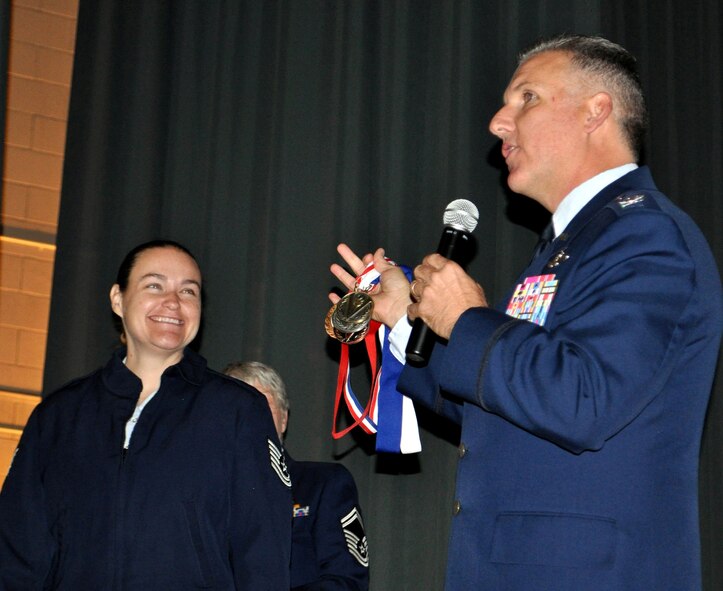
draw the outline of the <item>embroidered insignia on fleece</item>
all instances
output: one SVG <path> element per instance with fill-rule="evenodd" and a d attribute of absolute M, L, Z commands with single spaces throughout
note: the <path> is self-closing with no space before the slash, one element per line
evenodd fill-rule
<path fill-rule="evenodd" d="M 547 275 L 535 276 L 525 278 L 523 283 L 517 285 L 507 307 L 506 314 L 517 319 L 527 320 L 543 327 L 553 299 L 558 288 L 558 281 L 553 273 Z"/>
<path fill-rule="evenodd" d="M 310 507 L 307 505 L 302 507 L 298 502 L 293 505 L 293 512 L 292 514 L 294 518 L 299 517 L 308 517 L 310 513 Z"/>
<path fill-rule="evenodd" d="M 278 448 L 272 440 L 268 439 L 268 444 L 271 462 L 272 467 L 279 477 L 283 484 L 290 488 L 291 486 L 291 478 L 284 458 L 283 451 Z"/>
<path fill-rule="evenodd" d="M 369 567 L 368 546 L 367 537 L 365 533 L 361 516 L 355 506 L 349 513 L 340 520 L 349 552 L 362 566 Z"/>

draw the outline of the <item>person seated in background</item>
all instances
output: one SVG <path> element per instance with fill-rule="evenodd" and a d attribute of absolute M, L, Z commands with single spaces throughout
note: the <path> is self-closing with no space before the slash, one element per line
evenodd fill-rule
<path fill-rule="evenodd" d="M 364 530 L 356 485 L 350 472 L 341 464 L 326 462 L 294 461 L 286 451 L 285 456 L 292 481 L 292 492 L 294 501 L 291 570 L 291 590 L 298 591 L 368 590 L 369 585 L 369 564 L 367 538 Z M 284 382 L 276 370 L 260 362 L 249 361 L 228 364 L 223 373 L 252 385 L 267 398 L 279 438 L 283 442 L 288 423 L 289 403 Z"/>

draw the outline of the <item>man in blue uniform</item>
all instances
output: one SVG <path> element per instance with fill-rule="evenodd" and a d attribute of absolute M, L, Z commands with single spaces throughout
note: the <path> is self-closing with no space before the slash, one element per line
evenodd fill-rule
<path fill-rule="evenodd" d="M 343 465 L 329 462 L 311 462 L 295 461 L 286 453 L 287 466 L 292 480 L 292 491 L 294 500 L 292 538 L 291 587 L 293 591 L 367 591 L 369 584 L 369 564 L 367 540 L 363 525 L 356 486 L 351 474 Z M 288 423 L 289 403 L 284 383 L 278 372 L 263 363 L 253 362 L 231 363 L 223 372 L 253 386 L 267 397 L 279 437 L 282 442 Z"/>
<path fill-rule="evenodd" d="M 498 306 L 489 307 L 483 288 L 454 263 L 434 253 L 422 261 L 410 286 L 399 269 L 385 262 L 382 248 L 360 260 L 345 244 L 338 251 L 357 275 L 372 258 L 381 275 L 381 287 L 375 295 L 375 317 L 392 328 L 393 351 L 404 351 L 410 320 L 421 318 L 440 338 L 426 367 L 405 366 L 398 387 L 416 401 L 462 424 L 446 587 L 450 590 L 621 591 L 689 591 L 701 588 L 697 498 L 698 457 L 701 433 L 719 349 L 723 318 L 720 278 L 707 244 L 693 221 L 658 191 L 647 168 L 636 165 L 646 122 L 646 110 L 632 55 L 601 37 L 563 36 L 540 43 L 523 54 L 489 130 L 501 139 L 510 188 L 539 202 L 553 214 L 547 240 Z M 349 288 L 355 279 L 337 264 L 331 270 Z"/>

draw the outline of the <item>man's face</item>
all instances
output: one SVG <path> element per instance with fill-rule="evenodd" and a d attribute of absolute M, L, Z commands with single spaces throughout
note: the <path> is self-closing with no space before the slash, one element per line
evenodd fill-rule
<path fill-rule="evenodd" d="M 261 385 L 258 381 L 255 380 L 249 383 L 266 397 L 270 408 L 273 420 L 279 439 L 283 441 L 283 436 L 287 428 L 288 418 L 288 411 L 282 409 L 277 402 L 273 394 L 268 389 Z"/>
<path fill-rule="evenodd" d="M 502 140 L 502 153 L 509 171 L 508 184 L 512 190 L 538 201 L 550 211 L 554 211 L 559 203 L 570 190 L 585 180 L 583 167 L 587 134 L 584 127 L 585 119 L 582 78 L 571 65 L 569 56 L 563 52 L 553 51 L 536 55 L 520 65 L 504 93 L 504 105 L 491 119 L 489 130 Z"/>

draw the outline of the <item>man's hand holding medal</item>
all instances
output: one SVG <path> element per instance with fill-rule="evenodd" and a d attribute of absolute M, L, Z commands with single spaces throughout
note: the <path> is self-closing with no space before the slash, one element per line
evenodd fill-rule
<path fill-rule="evenodd" d="M 399 319 L 406 315 L 408 306 L 413 303 L 410 293 L 410 285 L 402 269 L 392 261 L 384 256 L 384 250 L 380 248 L 373 254 L 367 254 L 361 259 L 345 244 L 340 244 L 336 249 L 355 275 L 353 275 L 340 265 L 332 263 L 330 270 L 350 292 L 342 297 L 333 292 L 328 295 L 333 305 L 326 316 L 325 327 L 328 334 L 344 343 L 351 344 L 361 341 L 367 333 L 370 320 L 375 320 L 389 326 L 394 326 Z"/>

